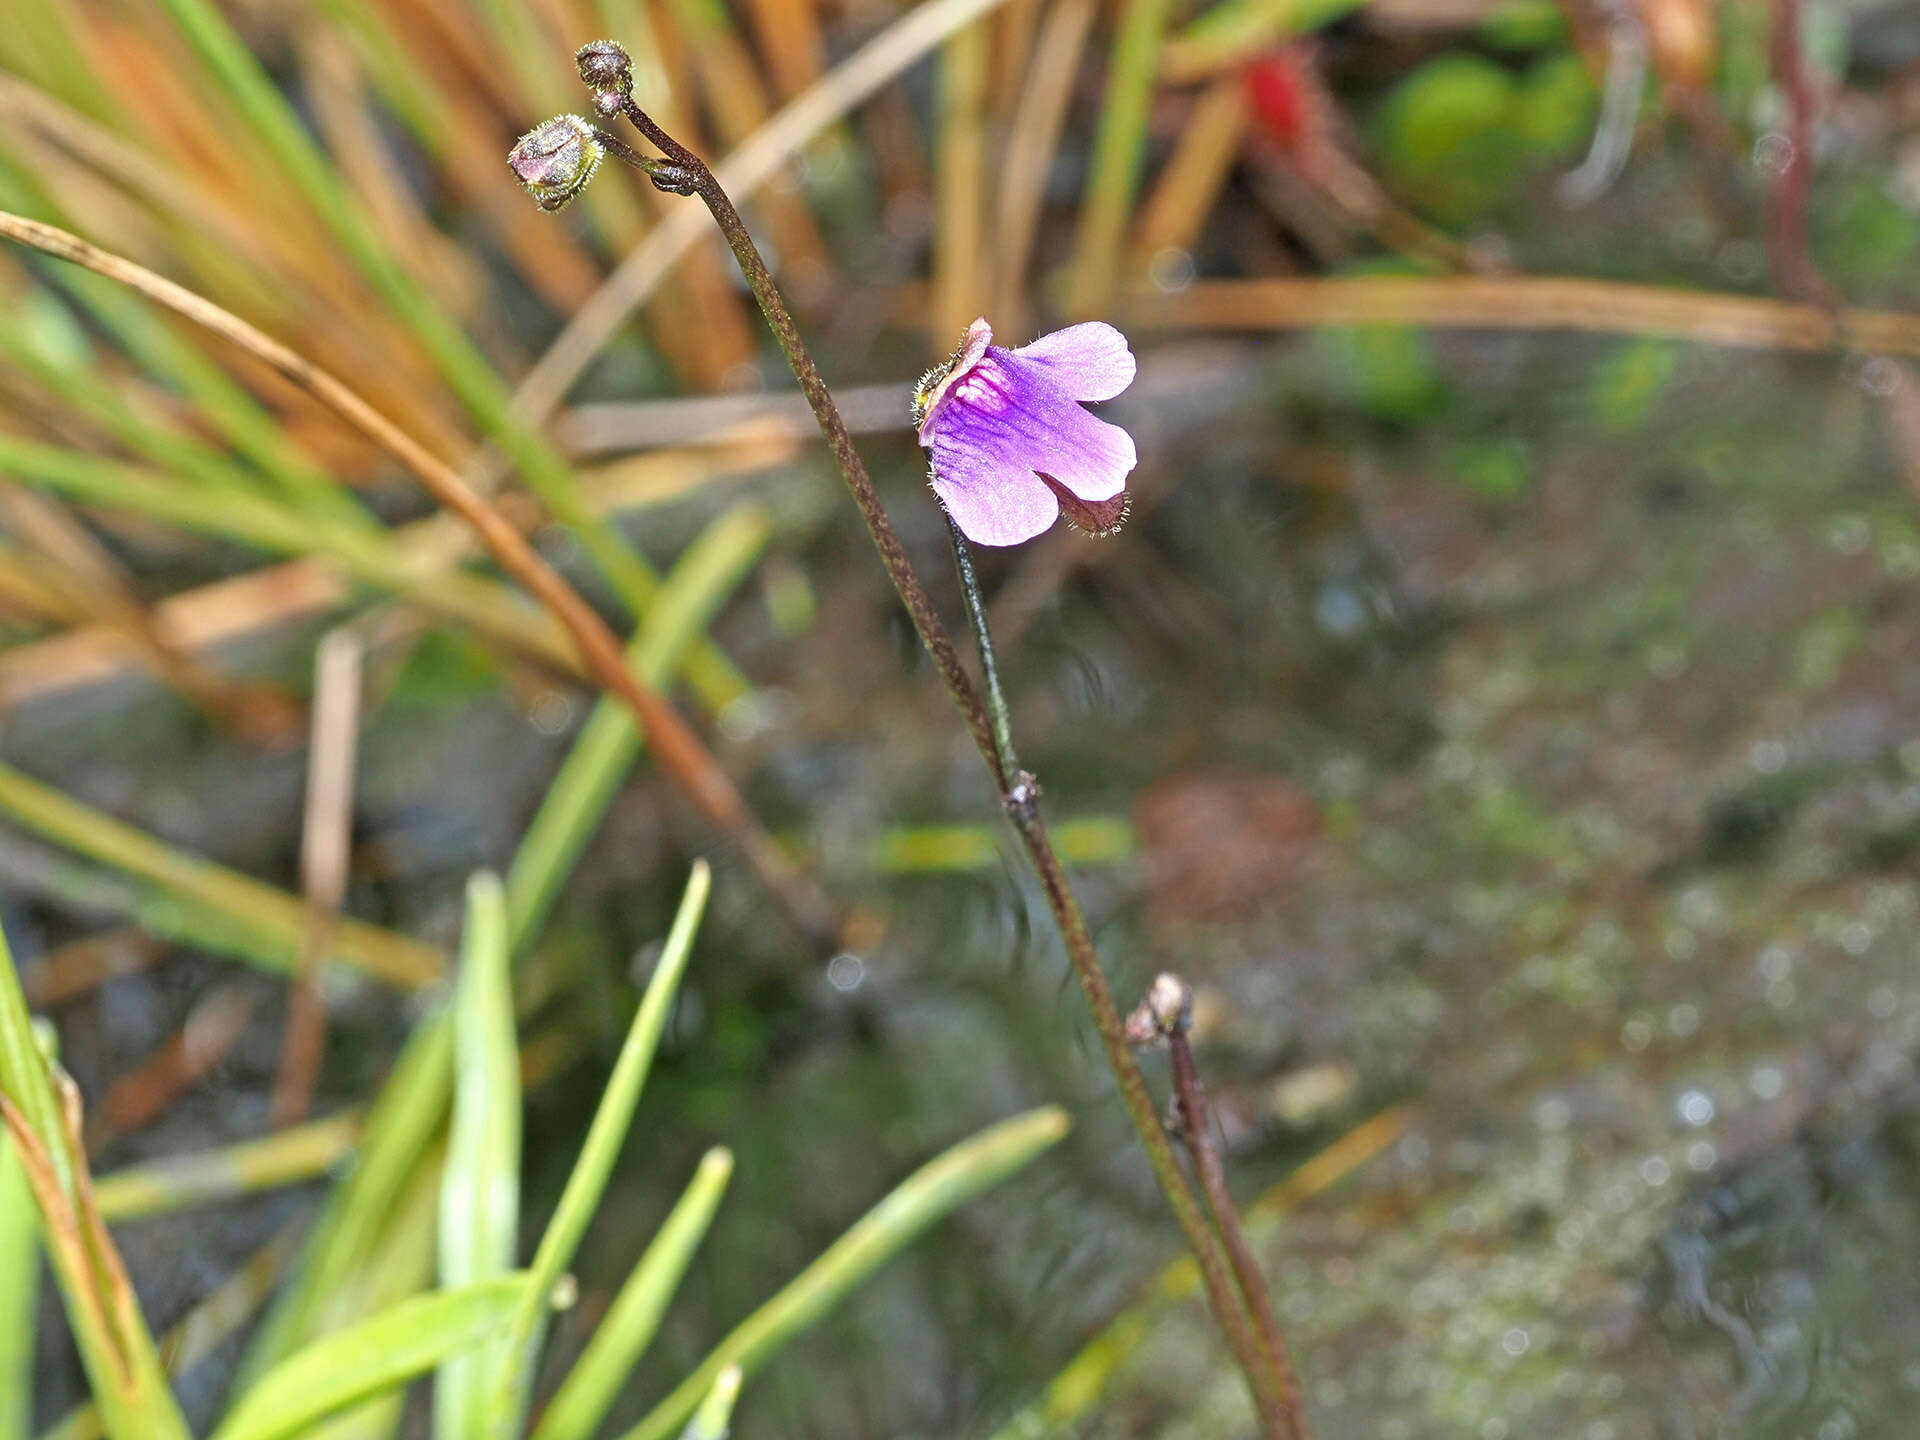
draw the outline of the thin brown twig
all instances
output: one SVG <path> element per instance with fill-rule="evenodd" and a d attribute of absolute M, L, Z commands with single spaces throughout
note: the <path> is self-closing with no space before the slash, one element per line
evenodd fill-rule
<path fill-rule="evenodd" d="M 802 932 L 818 944 L 833 944 L 837 929 L 834 908 L 758 822 L 738 789 L 678 712 L 626 665 L 619 641 L 580 595 L 539 556 L 514 525 L 447 466 L 342 382 L 232 314 L 159 275 L 51 225 L 0 211 L 0 235 L 109 277 L 242 348 L 327 407 L 403 465 L 441 506 L 459 515 L 477 534 L 498 563 L 565 626 L 594 682 L 630 706 L 661 767 L 709 822 L 735 843 Z"/>
<path fill-rule="evenodd" d="M 319 984 L 319 965 L 331 947 L 345 895 L 351 848 L 352 806 L 365 648 L 357 628 L 352 623 L 329 632 L 317 647 L 309 761 L 302 819 L 301 875 L 307 915 L 300 969 L 289 988 L 281 1060 L 272 1096 L 271 1117 L 275 1128 L 296 1124 L 308 1110 L 324 1049 L 328 1016 Z"/>

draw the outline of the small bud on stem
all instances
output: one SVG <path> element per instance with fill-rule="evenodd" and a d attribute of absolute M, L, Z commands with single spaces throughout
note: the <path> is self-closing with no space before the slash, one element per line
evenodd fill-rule
<path fill-rule="evenodd" d="M 509 166 L 543 211 L 553 212 L 562 208 L 578 194 L 594 176 L 605 150 L 593 126 L 581 116 L 563 115 L 544 122 L 520 138 L 508 155 Z"/>
<path fill-rule="evenodd" d="M 581 79 L 597 95 L 602 92 L 613 92 L 623 96 L 631 94 L 633 82 L 631 57 L 618 42 L 611 40 L 596 40 L 585 45 L 576 53 L 576 62 Z M 602 109 L 603 114 L 617 113 L 617 104 L 612 110 Z"/>
<path fill-rule="evenodd" d="M 1142 1045 L 1184 1034 L 1191 1024 L 1193 997 L 1191 987 L 1174 975 L 1162 972 L 1156 979 L 1137 1007 L 1125 1019 L 1126 1038 L 1134 1045 Z"/>

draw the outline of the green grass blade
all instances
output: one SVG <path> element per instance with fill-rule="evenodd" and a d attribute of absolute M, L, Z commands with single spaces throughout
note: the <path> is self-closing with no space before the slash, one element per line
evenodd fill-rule
<path fill-rule="evenodd" d="M 1111 302 L 1141 171 L 1160 48 L 1172 6 L 1170 0 L 1128 0 L 1114 46 L 1093 161 L 1090 167 L 1075 246 L 1069 311 L 1076 317 L 1091 315 Z"/>
<path fill-rule="evenodd" d="M 366 585 L 414 598 L 427 607 L 514 646 L 569 664 L 575 655 L 554 623 L 507 588 L 466 572 L 425 567 L 384 532 L 337 524 L 293 510 L 268 498 L 180 483 L 138 466 L 0 435 L 0 469 L 31 485 L 80 501 L 128 510 L 171 525 L 231 539 L 264 551 L 296 556 L 319 555 L 333 559 Z"/>
<path fill-rule="evenodd" d="M 450 1357 L 504 1334 L 527 1294 L 528 1277 L 517 1274 L 450 1291 L 439 1291 L 405 1300 L 370 1318 L 308 1346 L 280 1364 L 249 1390 L 214 1433 L 214 1440 L 281 1440 L 324 1418 L 405 1383 Z"/>
<path fill-rule="evenodd" d="M 504 893 L 498 877 L 481 872 L 468 884 L 466 929 L 454 1001 L 455 1073 L 448 1157 L 440 1194 L 439 1279 L 446 1289 L 471 1285 L 512 1270 L 518 1230 L 521 1133 L 521 1094 Z M 505 1356 L 494 1345 L 447 1358 L 435 1381 L 435 1434 L 442 1440 L 466 1440 L 484 1434 L 484 1407 Z"/>
<path fill-rule="evenodd" d="M 33 1384 L 39 1286 L 38 1240 L 33 1199 L 11 1141 L 0 1132 L 0 1440 L 27 1440 L 31 1435 Z"/>
<path fill-rule="evenodd" d="M 258 1376 L 322 1332 L 325 1304 L 354 1275 L 378 1242 L 393 1209 L 441 1127 L 452 1086 L 454 1038 L 450 1017 L 442 1014 L 422 1023 L 408 1042 L 366 1122 L 355 1167 L 330 1198 L 290 1282 L 275 1303 L 240 1368 L 241 1383 Z"/>
<path fill-rule="evenodd" d="M 20 1112 L 27 1126 L 46 1146 L 56 1182 L 67 1196 L 75 1194 L 75 1173 L 65 1145 L 54 1143 L 65 1133 L 61 1112 L 4 933 L 0 930 L 0 1093 Z"/>
<path fill-rule="evenodd" d="M 507 907 L 516 950 L 541 929 L 552 903 L 640 752 L 641 742 L 629 708 L 618 700 L 603 698 L 596 704 L 530 824 L 507 876 Z M 752 567 L 770 535 L 771 519 L 761 506 L 749 503 L 734 507 L 710 524 L 680 557 L 628 649 L 628 661 L 650 685 L 664 686 L 683 654 Z"/>
<path fill-rule="evenodd" d="M 419 1161 L 382 1233 L 361 1264 L 324 1304 L 322 1330 L 329 1334 L 433 1288 L 445 1148 L 435 1143 Z M 398 1431 L 406 1405 L 406 1390 L 396 1389 L 357 1404 L 311 1431 L 311 1440 L 390 1440 Z"/>
<path fill-rule="evenodd" d="M 687 1189 L 648 1246 L 587 1345 L 547 1407 L 533 1433 L 533 1440 L 591 1440 L 618 1392 L 649 1345 L 687 1267 L 704 1238 L 731 1175 L 733 1158 L 725 1148 L 709 1150 Z"/>
<path fill-rule="evenodd" d="M 731 1365 L 722 1370 L 716 1378 L 712 1388 L 681 1435 L 680 1440 L 726 1440 L 732 1415 L 744 1378 L 740 1365 Z"/>
<path fill-rule="evenodd" d="M 95 1199 L 104 1219 L 113 1223 L 175 1212 L 314 1178 L 349 1154 L 362 1128 L 358 1115 L 347 1114 L 291 1126 L 261 1138 L 201 1152 L 170 1156 L 101 1177 L 95 1182 Z"/>
<path fill-rule="evenodd" d="M 172 848 L 145 833 L 94 810 L 6 766 L 0 764 L 0 813 L 48 840 L 156 886 L 181 903 L 204 908 L 231 920 L 262 943 L 242 957 L 289 974 L 298 966 L 304 943 L 306 912 L 302 901 L 286 892 Z M 438 977 L 444 968 L 438 953 L 423 944 L 361 922 L 345 920 L 334 935 L 329 957 L 395 983 L 416 987 Z"/>
<path fill-rule="evenodd" d="M 285 497 L 304 509 L 370 530 L 376 523 L 347 489 L 339 485 L 291 439 L 264 405 L 210 358 L 185 340 L 120 284 L 76 266 L 45 266 L 44 274 L 80 305 L 142 365 L 196 404 L 215 430 L 275 482 Z M 67 219 L 38 186 L 0 157 L 0 207 L 56 222 Z"/>
<path fill-rule="evenodd" d="M 720 1373 L 734 1364 L 750 1375 L 784 1344 L 819 1320 L 846 1295 L 936 1221 L 1021 1168 L 1066 1135 L 1070 1122 L 1064 1110 L 1047 1106 L 1004 1121 L 945 1152 L 899 1185 L 788 1285 L 730 1333 L 677 1388 L 625 1436 L 625 1440 L 671 1440 L 711 1390 Z"/>
<path fill-rule="evenodd" d="M 491 1418 L 492 1434 L 503 1437 L 517 1433 L 525 1408 L 542 1332 L 547 1297 L 572 1259 L 602 1194 L 629 1127 L 688 959 L 710 890 L 711 874 L 705 861 L 696 861 L 670 932 L 600 1102 L 580 1154 L 530 1266 L 533 1283 L 516 1318 L 511 1336 L 511 1355 L 498 1380 Z"/>

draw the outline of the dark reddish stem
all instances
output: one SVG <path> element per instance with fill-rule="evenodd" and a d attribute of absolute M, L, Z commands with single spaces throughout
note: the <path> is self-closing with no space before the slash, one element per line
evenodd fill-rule
<path fill-rule="evenodd" d="M 1289 1440 L 1309 1440 L 1309 1429 L 1288 1347 L 1230 1191 L 1220 1150 L 1191 1048 L 1192 990 L 1176 976 L 1162 973 L 1125 1024 L 1129 1041 L 1139 1044 L 1162 1040 L 1168 1048 L 1177 1122 L 1253 1327 L 1252 1333 L 1270 1389 L 1260 1399 L 1272 1409 L 1269 1418 Z"/>
<path fill-rule="evenodd" d="M 1262 1277 L 1247 1240 L 1227 1183 L 1218 1144 L 1184 1027 L 1168 1037 L 1171 1070 L 1176 1099 L 1189 1153 L 1253 1324 L 1262 1357 L 1278 1383 L 1291 1435 L 1306 1440 L 1308 1433 L 1291 1358 Z"/>
<path fill-rule="evenodd" d="M 1772 180 L 1767 203 L 1767 237 L 1776 285 L 1789 298 L 1806 303 L 1831 305 L 1836 299 L 1811 260 L 1807 236 L 1807 211 L 1812 177 L 1813 135 L 1817 97 L 1804 65 L 1800 0 L 1773 0 L 1770 45 L 1773 77 L 1787 104 L 1786 159 Z"/>

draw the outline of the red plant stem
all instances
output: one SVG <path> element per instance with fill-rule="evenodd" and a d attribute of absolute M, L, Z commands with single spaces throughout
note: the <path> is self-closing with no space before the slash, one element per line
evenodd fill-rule
<path fill-rule="evenodd" d="M 1832 304 L 1835 297 L 1814 266 L 1808 250 L 1806 219 L 1812 172 L 1813 123 L 1817 99 L 1803 60 L 1800 0 L 1772 0 L 1770 52 L 1774 80 L 1787 103 L 1787 157 L 1768 190 L 1767 235 L 1776 284 L 1788 298 L 1807 303 Z"/>
<path fill-rule="evenodd" d="M 1174 1091 L 1185 1142 L 1253 1325 L 1263 1361 L 1277 1381 L 1289 1434 L 1295 1440 L 1309 1440 L 1309 1432 L 1289 1351 L 1233 1201 L 1184 1024 L 1179 1024 L 1167 1034 Z"/>

